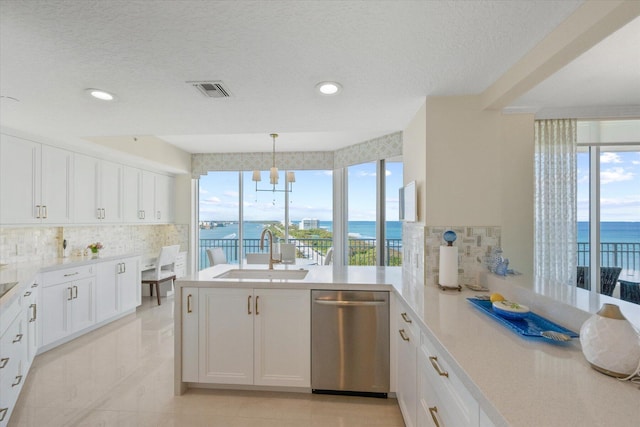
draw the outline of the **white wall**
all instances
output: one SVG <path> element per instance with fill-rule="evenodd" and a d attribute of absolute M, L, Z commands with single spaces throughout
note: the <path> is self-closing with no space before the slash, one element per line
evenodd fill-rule
<path fill-rule="evenodd" d="M 420 108 L 414 117 L 403 131 L 403 178 L 405 186 L 409 181 L 416 181 L 417 205 L 417 222 L 424 222 L 424 208 L 423 204 L 426 198 L 425 190 L 426 190 L 425 184 L 426 174 L 425 168 L 426 150 L 426 102 Z"/>

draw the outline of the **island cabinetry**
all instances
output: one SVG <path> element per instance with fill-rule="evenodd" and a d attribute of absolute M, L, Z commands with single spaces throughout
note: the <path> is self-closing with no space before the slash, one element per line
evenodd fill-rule
<path fill-rule="evenodd" d="M 80 154 L 74 153 L 74 223 L 118 223 L 123 221 L 122 202 L 122 166 L 117 164 Z"/>
<path fill-rule="evenodd" d="M 37 353 L 40 340 L 40 333 L 39 306 L 38 302 L 39 294 L 39 279 L 37 278 L 29 283 L 23 294 L 24 318 L 27 333 L 26 336 L 26 352 L 27 360 L 29 367 Z"/>
<path fill-rule="evenodd" d="M 43 286 L 42 291 L 42 307 L 41 311 L 42 327 L 42 345 L 45 346 L 94 324 L 95 320 L 95 269 L 93 265 L 78 267 L 43 273 L 42 278 Z"/>
<path fill-rule="evenodd" d="M 24 303 L 23 298 L 19 297 L 0 313 L 0 426 L 6 426 L 25 379 L 28 367 L 27 354 L 27 333 L 25 321 L 23 314 Z"/>
<path fill-rule="evenodd" d="M 193 289 L 185 288 L 183 294 L 183 381 L 194 381 L 196 372 L 184 367 L 195 360 L 194 352 L 198 352 L 198 382 L 208 383 L 271 386 L 310 387 L 310 290 L 213 288 L 200 288 L 196 294 Z M 196 315 L 198 319 L 198 333 L 197 348 L 194 336 L 184 331 L 192 326 Z"/>
<path fill-rule="evenodd" d="M 396 320 L 397 330 L 395 334 L 396 338 L 397 359 L 397 369 L 396 376 L 397 380 L 396 391 L 397 400 L 404 420 L 407 427 L 414 427 L 419 425 L 417 422 L 417 401 L 416 362 L 418 343 L 420 336 L 420 331 L 414 319 L 407 309 L 403 302 L 398 299 L 396 307 Z"/>
<path fill-rule="evenodd" d="M 96 279 L 96 321 L 100 322 L 137 307 L 141 302 L 140 269 L 140 263 L 139 256 L 103 262 L 97 264 Z"/>
<path fill-rule="evenodd" d="M 69 151 L 4 134 L 0 138 L 0 196 L 2 200 L 0 204 L 0 220 L 2 224 L 64 224 L 71 222 L 71 206 L 70 202 L 72 159 L 73 154 Z"/>
<path fill-rule="evenodd" d="M 464 385 L 452 371 L 447 361 L 437 350 L 426 334 L 421 333 L 421 345 L 419 349 L 417 358 L 418 366 L 418 426 L 461 427 L 475 427 L 480 425 L 480 409 L 477 402 Z"/>

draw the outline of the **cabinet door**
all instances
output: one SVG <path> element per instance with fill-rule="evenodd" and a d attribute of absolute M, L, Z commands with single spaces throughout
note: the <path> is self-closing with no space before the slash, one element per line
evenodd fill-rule
<path fill-rule="evenodd" d="M 125 166 L 123 170 L 123 214 L 124 222 L 131 223 L 139 222 L 142 220 L 140 214 L 141 210 L 140 201 L 141 170 L 131 167 Z"/>
<path fill-rule="evenodd" d="M 255 351 L 254 372 L 254 385 L 310 387 L 310 290 L 255 289 L 254 344 Z"/>
<path fill-rule="evenodd" d="M 155 174 L 147 171 L 142 171 L 141 179 L 140 206 L 141 214 L 143 222 L 155 222 Z"/>
<path fill-rule="evenodd" d="M 73 187 L 74 193 L 73 197 L 74 215 L 74 223 L 97 223 L 100 216 L 98 210 L 99 206 L 98 201 L 98 170 L 100 166 L 100 161 L 95 158 L 76 153 L 74 153 L 74 172 Z"/>
<path fill-rule="evenodd" d="M 171 177 L 163 175 L 155 175 L 155 221 L 162 223 L 169 223 L 173 221 L 173 213 L 172 202 L 174 199 L 173 195 L 174 179 Z"/>
<path fill-rule="evenodd" d="M 181 333 L 182 341 L 182 381 L 189 382 L 198 382 L 198 330 L 199 308 L 198 304 L 199 288 L 180 288 L 182 293 L 181 297 L 182 301 L 181 308 L 182 306 L 182 329 Z"/>
<path fill-rule="evenodd" d="M 43 222 L 56 223 L 67 223 L 71 222 L 71 174 L 73 158 L 73 153 L 69 151 L 44 145 L 43 144 L 41 154 L 41 192 L 42 218 Z"/>
<path fill-rule="evenodd" d="M 73 289 L 73 299 L 70 304 L 72 307 L 71 317 L 72 321 L 72 332 L 78 331 L 94 324 L 96 319 L 95 314 L 95 279 L 94 277 L 73 281 L 72 283 Z"/>
<path fill-rule="evenodd" d="M 417 338 L 413 333 L 411 328 L 402 326 L 396 335 L 397 339 L 397 387 L 396 392 L 397 398 L 406 426 L 411 427 L 416 426 L 417 404 L 416 366 L 417 348 Z"/>
<path fill-rule="evenodd" d="M 38 217 L 36 205 L 39 205 L 40 175 L 40 151 L 41 145 L 30 141 L 3 134 L 0 134 L 0 200 L 0 224 L 20 224 L 41 222 Z"/>
<path fill-rule="evenodd" d="M 41 290 L 42 294 L 41 323 L 42 327 L 42 345 L 44 346 L 66 336 L 71 332 L 69 321 L 69 304 L 73 298 L 72 282 L 68 282 L 46 287 Z"/>
<path fill-rule="evenodd" d="M 253 384 L 253 315 L 254 305 L 252 289 L 213 289 L 201 289 L 199 295 L 199 381 L 210 383 L 237 384 Z"/>
<path fill-rule="evenodd" d="M 140 261 L 138 257 L 121 260 L 120 272 L 118 276 L 119 311 L 122 312 L 130 310 L 135 308 L 141 304 L 141 288 L 140 265 Z"/>
<path fill-rule="evenodd" d="M 106 223 L 118 223 L 123 221 L 122 192 L 123 166 L 113 163 L 101 160 L 99 193 L 100 195 L 100 207 L 102 210 L 101 220 Z"/>
<path fill-rule="evenodd" d="M 112 261 L 102 262 L 97 265 L 96 274 L 96 321 L 100 322 L 106 319 L 116 316 L 119 312 L 117 281 L 118 281 L 120 260 Z"/>
<path fill-rule="evenodd" d="M 40 334 L 39 325 L 40 321 L 38 318 L 38 285 L 35 281 L 26 291 L 24 295 L 24 304 L 27 338 L 27 360 L 29 365 L 30 365 L 37 352 L 39 343 Z"/>

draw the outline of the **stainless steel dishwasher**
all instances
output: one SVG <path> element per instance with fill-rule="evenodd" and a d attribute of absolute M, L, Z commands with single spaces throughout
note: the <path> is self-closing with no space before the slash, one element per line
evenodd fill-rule
<path fill-rule="evenodd" d="M 384 291 L 336 291 L 312 290 L 312 330 L 311 334 L 312 360 L 312 389 L 313 393 L 352 394 L 381 397 L 386 397 L 390 387 L 389 360 L 389 293 Z"/>

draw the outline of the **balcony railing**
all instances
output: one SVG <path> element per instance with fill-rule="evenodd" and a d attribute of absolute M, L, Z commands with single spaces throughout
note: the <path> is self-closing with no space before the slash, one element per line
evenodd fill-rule
<path fill-rule="evenodd" d="M 319 239 L 315 238 L 301 239 L 290 238 L 288 242 L 296 244 L 296 257 L 308 259 L 310 263 L 316 263 L 321 264 L 324 259 L 324 255 L 333 244 L 331 239 Z M 240 257 L 239 239 L 200 239 L 200 250 L 199 257 L 201 269 L 208 268 L 209 264 L 206 249 L 217 247 L 222 248 L 229 263 L 237 263 Z M 349 239 L 349 265 L 376 265 L 376 255 L 375 251 L 376 239 Z M 402 239 L 385 239 L 384 256 L 386 266 L 398 266 L 402 264 Z M 259 239 L 243 239 L 243 251 L 242 258 L 246 257 L 246 253 L 262 252 L 259 247 Z"/>
<path fill-rule="evenodd" d="M 608 243 L 601 242 L 600 247 L 601 259 L 600 257 L 601 266 L 606 267 L 620 267 L 624 270 L 636 271 L 640 270 L 640 243 Z M 578 242 L 578 265 L 583 266 L 589 266 L 589 261 L 590 247 L 589 243 L 584 243 Z"/>

